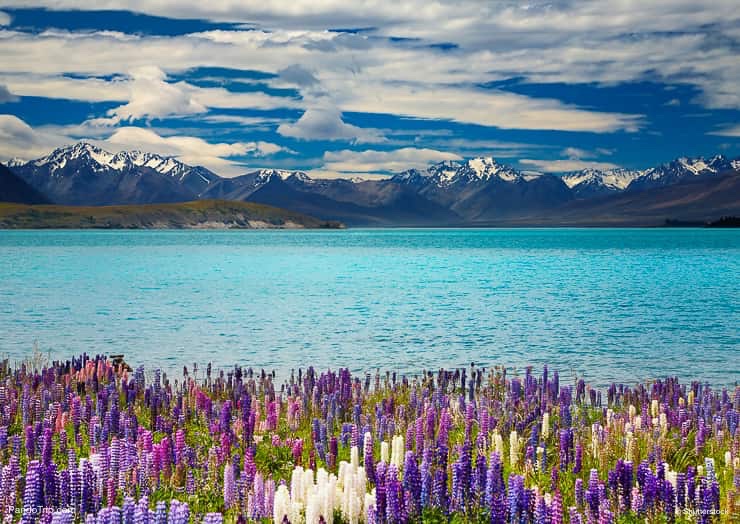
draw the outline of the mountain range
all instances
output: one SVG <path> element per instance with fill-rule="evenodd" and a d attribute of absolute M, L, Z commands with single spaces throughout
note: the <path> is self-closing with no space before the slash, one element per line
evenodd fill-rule
<path fill-rule="evenodd" d="M 174 158 L 138 151 L 108 152 L 92 144 L 81 142 L 55 151 L 46 156 L 29 162 L 11 161 L 8 166 L 20 181 L 54 203 L 65 205 L 101 205 L 181 202 L 202 199 L 213 199 L 262 203 L 310 215 L 323 220 L 338 220 L 350 225 L 414 226 L 470 225 L 627 223 L 637 225 L 657 225 L 667 219 L 713 219 L 725 214 L 740 214 L 740 162 L 720 155 L 710 158 L 682 158 L 644 170 L 585 170 L 558 175 L 522 172 L 488 157 L 437 163 L 423 170 L 411 169 L 382 180 L 344 179 L 315 179 L 300 171 L 263 169 L 232 178 L 224 178 L 203 167 L 187 165 Z"/>

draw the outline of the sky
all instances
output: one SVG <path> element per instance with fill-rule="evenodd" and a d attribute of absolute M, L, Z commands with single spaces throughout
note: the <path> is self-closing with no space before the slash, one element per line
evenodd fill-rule
<path fill-rule="evenodd" d="M 0 160 L 40 158 L 55 148 L 84 139 L 112 151 L 136 149 L 174 156 L 189 164 L 202 165 L 223 176 L 235 176 L 260 168 L 301 169 L 316 177 L 379 177 L 441 161 L 488 155 L 522 170 L 559 173 L 585 168 L 644 168 L 683 156 L 740 155 L 740 14 L 736 0 L 575 0 L 540 2 L 385 0 L 207 0 L 0 0 Z"/>

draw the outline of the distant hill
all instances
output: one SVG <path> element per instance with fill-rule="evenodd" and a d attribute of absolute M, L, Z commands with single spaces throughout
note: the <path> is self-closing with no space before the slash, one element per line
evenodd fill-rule
<path fill-rule="evenodd" d="M 49 200 L 42 194 L 26 182 L 17 176 L 8 168 L 0 163 L 0 202 L 10 202 L 26 204 L 42 204 L 49 203 Z"/>
<path fill-rule="evenodd" d="M 45 205 L 28 205 L 9 203 L 0 203 L 0 228 L 11 229 L 87 229 L 91 228 L 110 229 L 258 229 L 277 228 L 290 229 L 313 228 L 341 228 L 341 223 L 323 221 L 306 215 L 260 204 L 211 200 L 201 200 L 187 203 L 88 207 Z"/>

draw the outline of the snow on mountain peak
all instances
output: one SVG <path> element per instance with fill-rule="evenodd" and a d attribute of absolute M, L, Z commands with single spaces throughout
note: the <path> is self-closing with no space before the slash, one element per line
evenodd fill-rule
<path fill-rule="evenodd" d="M 70 162 L 87 162 L 90 169 L 96 172 L 121 172 L 137 168 L 145 167 L 160 173 L 182 180 L 193 171 L 198 171 L 203 178 L 203 169 L 190 166 L 181 162 L 175 158 L 136 150 L 111 153 L 89 142 L 82 141 L 74 144 L 56 149 L 48 155 L 32 162 L 37 167 L 47 166 L 52 175 L 56 174 Z"/>
<path fill-rule="evenodd" d="M 460 176 L 469 179 L 489 180 L 494 177 L 496 177 L 504 181 L 511 182 L 521 178 L 521 174 L 512 168 L 499 164 L 491 157 L 479 157 L 468 160 L 461 171 Z"/>
<path fill-rule="evenodd" d="M 636 171 L 620 168 L 606 170 L 602 170 L 591 168 L 587 168 L 579 171 L 567 173 L 561 177 L 564 182 L 571 189 L 577 186 L 582 185 L 600 186 L 610 190 L 625 190 L 633 180 L 642 174 L 640 171 Z"/>

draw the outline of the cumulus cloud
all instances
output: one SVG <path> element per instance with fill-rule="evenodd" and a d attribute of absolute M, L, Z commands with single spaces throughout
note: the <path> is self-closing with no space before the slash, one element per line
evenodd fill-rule
<path fill-rule="evenodd" d="M 123 127 L 118 129 L 106 139 L 97 141 L 102 147 L 114 149 L 136 149 L 155 152 L 159 154 L 176 157 L 187 164 L 196 165 L 202 165 L 224 176 L 238 175 L 244 173 L 244 168 L 239 161 L 230 160 L 234 157 L 242 157 L 246 156 L 259 157 L 273 154 L 281 151 L 282 147 L 276 144 L 261 141 L 226 143 L 211 143 L 197 137 L 185 136 L 161 136 L 152 130 L 138 127 Z"/>
<path fill-rule="evenodd" d="M 16 116 L 7 114 L 0 114 L 0 161 L 6 161 L 12 158 L 19 158 L 27 160 L 43 156 L 56 147 L 67 142 L 68 137 L 53 131 L 38 131 Z"/>
<path fill-rule="evenodd" d="M 192 87 L 184 83 L 171 84 L 151 68 L 154 61 L 160 71 L 182 71 L 201 66 L 253 69 L 276 73 L 287 70 L 296 75 L 295 64 L 302 61 L 304 69 L 322 71 L 320 91 L 338 110 L 391 114 L 417 118 L 446 120 L 512 129 L 548 129 L 603 132 L 636 129 L 640 124 L 640 116 L 583 109 L 551 99 L 541 99 L 503 92 L 464 86 L 498 79 L 496 56 L 452 56 L 427 47 L 405 48 L 386 40 L 373 41 L 373 48 L 362 53 L 342 48 L 332 52 L 310 51 L 307 44 L 339 37 L 327 32 L 211 31 L 183 37 L 138 37 L 132 40 L 97 34 L 54 34 L 42 38 L 17 32 L 6 35 L 2 43 L 10 58 L 3 58 L 2 67 L 6 74 L 35 75 L 34 82 L 27 82 L 24 88 L 39 91 L 39 79 L 57 79 L 67 73 L 78 75 L 120 75 L 123 66 L 129 71 L 148 71 L 139 84 L 145 89 L 161 89 L 161 99 L 150 101 L 148 95 L 142 94 L 140 103 L 135 100 L 137 80 L 128 80 L 135 88 L 115 83 L 111 86 L 118 99 L 121 89 L 129 89 L 131 102 L 118 110 L 122 119 L 129 114 L 197 111 L 200 107 L 224 107 L 239 103 L 241 108 L 290 107 L 310 107 L 314 99 L 300 101 L 285 97 L 271 97 L 264 93 L 232 93 L 224 89 Z M 511 70 L 512 64 L 507 61 L 499 66 Z M 14 92 L 23 93 L 10 84 Z M 459 67 L 468 62 L 472 67 Z"/>
<path fill-rule="evenodd" d="M 21 0 L 18 5 L 46 6 L 55 9 L 120 9 L 161 16 L 250 23 L 250 31 L 217 30 L 178 36 L 127 35 L 123 33 L 47 31 L 39 35 L 10 30 L 1 31 L 0 81 L 14 94 L 121 103 L 107 118 L 109 123 L 187 115 L 203 118 L 213 108 L 266 109 L 289 107 L 306 112 L 297 122 L 281 126 L 281 134 L 296 138 L 374 142 L 380 139 L 380 133 L 345 123 L 341 112 L 379 113 L 440 122 L 442 127 L 449 121 L 500 128 L 606 133 L 639 131 L 648 125 L 638 111 L 614 112 L 479 87 L 496 81 L 516 77 L 528 82 L 611 85 L 648 80 L 689 87 L 698 93 L 694 101 L 709 108 L 740 109 L 740 70 L 737 59 L 740 19 L 736 0 L 658 0 L 640 3 L 599 0 L 588 2 L 480 2 L 476 0 L 431 3 L 417 0 L 390 3 L 336 0 L 286 2 L 166 0 L 104 0 L 94 5 L 83 0 Z M 198 87 L 182 81 L 173 83 L 168 76 L 202 66 L 264 71 L 276 76 L 264 81 L 273 86 L 297 86 L 304 99 Z M 352 34 L 326 30 L 339 27 L 370 27 L 367 31 Z M 446 148 L 442 142 L 406 141 L 440 150 Z M 316 109 L 319 92 L 334 111 Z M 590 157 L 566 155 L 557 162 L 583 160 Z M 442 41 L 454 44 L 446 52 L 432 45 Z M 133 75 L 142 69 L 154 68 L 148 78 Z M 731 128 L 716 131 L 722 136 L 734 136 Z M 505 154 L 519 154 L 523 150 L 511 148 Z M 539 155 L 526 151 L 530 160 Z"/>
<path fill-rule="evenodd" d="M 398 172 L 412 168 L 422 169 L 433 163 L 448 160 L 461 160 L 460 156 L 453 153 L 423 148 L 408 148 L 384 151 L 380 150 L 370 150 L 358 151 L 346 150 L 326 152 L 323 157 L 324 161 L 323 169 L 327 171 L 349 173 L 381 173 Z"/>
<path fill-rule="evenodd" d="M 287 83 L 303 87 L 309 86 L 313 86 L 319 83 L 319 82 L 315 75 L 308 69 L 298 64 L 293 64 L 283 69 L 278 72 L 278 77 Z"/>
<path fill-rule="evenodd" d="M 244 168 L 239 159 L 244 157 L 257 158 L 269 156 L 285 150 L 280 145 L 263 141 L 211 143 L 198 137 L 188 136 L 162 136 L 152 129 L 129 126 L 118 128 L 105 134 L 96 133 L 85 135 L 79 133 L 91 130 L 90 126 L 45 126 L 35 129 L 22 120 L 12 115 L 0 115 L 0 160 L 4 161 L 16 157 L 28 160 L 44 156 L 55 148 L 73 143 L 80 139 L 87 139 L 110 151 L 137 149 L 175 157 L 188 164 L 204 166 L 223 176 L 234 176 L 244 173 Z"/>
<path fill-rule="evenodd" d="M 11 93 L 5 85 L 0 84 L 0 104 L 5 103 L 18 101 L 18 97 Z"/>
<path fill-rule="evenodd" d="M 149 66 L 135 69 L 130 74 L 131 80 L 128 84 L 130 90 L 129 103 L 108 111 L 108 116 L 116 123 L 144 118 L 148 119 L 187 115 L 206 112 L 206 107 L 197 101 L 180 85 L 168 83 L 164 72 L 156 66 Z"/>
<path fill-rule="evenodd" d="M 344 122 L 341 113 L 337 109 L 329 107 L 318 107 L 309 109 L 293 124 L 281 124 L 276 131 L 283 136 L 304 140 L 343 140 L 355 143 L 378 143 L 386 140 L 378 130 L 355 126 Z"/>

